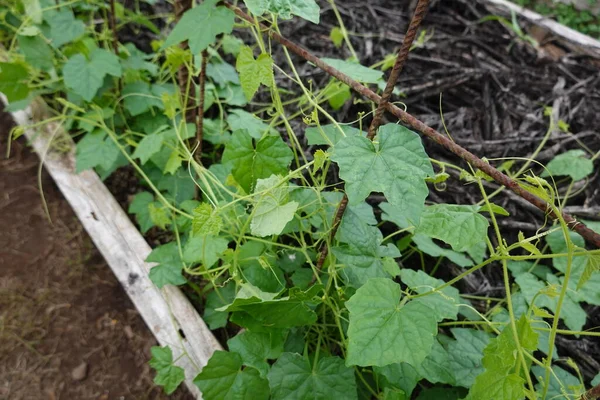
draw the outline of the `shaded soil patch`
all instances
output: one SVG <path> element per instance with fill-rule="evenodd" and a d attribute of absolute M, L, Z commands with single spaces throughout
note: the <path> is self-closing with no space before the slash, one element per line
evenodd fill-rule
<path fill-rule="evenodd" d="M 152 381 L 154 374 L 146 363 L 150 357 L 150 349 L 156 342 L 111 271 L 95 248 L 68 204 L 44 170 L 42 177 L 43 192 L 52 224 L 48 219 L 41 200 L 37 177 L 39 159 L 20 140 L 12 144 L 11 158 L 0 160 L 0 241 L 2 245 L 0 252 L 0 398 L 13 400 L 28 399 L 95 399 L 162 399 L 167 397 Z M 12 123 L 8 114 L 0 113 L 2 153 L 6 152 L 7 137 Z M 171 399 L 191 399 L 184 389 L 180 389 Z"/>

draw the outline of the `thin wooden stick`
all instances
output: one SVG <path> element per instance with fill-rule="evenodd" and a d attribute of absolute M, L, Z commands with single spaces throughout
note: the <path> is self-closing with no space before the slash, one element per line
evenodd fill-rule
<path fill-rule="evenodd" d="M 182 103 L 183 113 L 186 122 L 194 122 L 196 115 L 194 111 L 196 103 L 192 95 L 193 83 L 189 82 L 189 72 L 187 67 L 184 62 L 179 68 L 178 73 L 178 82 L 180 91 L 183 101 Z M 184 13 L 190 9 L 193 3 L 193 0 L 175 0 L 174 4 L 175 18 L 176 22 L 179 22 Z M 188 44 L 186 40 L 180 44 L 181 49 L 188 50 Z"/>
<path fill-rule="evenodd" d="M 208 52 L 206 49 L 201 52 L 202 57 L 201 68 L 199 80 L 199 104 L 197 108 L 196 123 L 196 139 L 197 143 L 196 152 L 196 157 L 197 162 L 201 164 L 203 132 L 204 107 L 205 99 L 206 72 L 208 57 L 209 57 Z"/>

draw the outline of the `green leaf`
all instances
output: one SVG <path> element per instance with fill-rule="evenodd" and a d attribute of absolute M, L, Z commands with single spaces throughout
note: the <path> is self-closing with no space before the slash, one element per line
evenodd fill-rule
<path fill-rule="evenodd" d="M 439 246 L 428 236 L 421 234 L 415 234 L 412 238 L 412 240 L 420 251 L 432 257 L 444 257 L 456 264 L 462 267 L 472 266 L 473 262 L 462 253 L 456 252 L 450 249 L 446 249 Z"/>
<path fill-rule="evenodd" d="M 342 29 L 336 26 L 331 29 L 330 34 L 329 36 L 333 43 L 337 48 L 341 47 L 342 44 L 344 39 L 344 35 Z"/>
<path fill-rule="evenodd" d="M 167 346 L 163 347 L 153 346 L 151 349 L 152 357 L 148 364 L 158 372 L 154 380 L 155 384 L 162 386 L 166 393 L 167 394 L 172 394 L 185 379 L 185 373 L 183 369 L 173 364 L 173 358 L 171 349 Z"/>
<path fill-rule="evenodd" d="M 367 282 L 368 278 L 384 277 L 388 276 L 383 264 L 385 257 L 395 258 L 400 256 L 398 249 L 392 244 L 382 246 L 383 236 L 378 228 L 374 226 L 377 222 L 373 217 L 371 208 L 370 211 L 371 215 L 360 215 L 358 206 L 349 206 L 345 213 L 336 238 L 345 244 L 333 247 L 332 252 L 345 267 L 341 273 L 348 285 L 358 288 Z"/>
<path fill-rule="evenodd" d="M 426 207 L 421 216 L 421 220 L 415 232 L 446 242 L 456 251 L 464 251 L 476 244 L 484 240 L 487 235 L 488 222 L 486 218 L 479 214 L 477 206 L 470 206 L 447 204 L 436 204 L 431 206 Z"/>
<path fill-rule="evenodd" d="M 522 400 L 525 396 L 525 380 L 520 376 L 514 373 L 513 369 L 520 363 L 518 353 L 518 346 L 514 339 L 513 331 L 510 324 L 507 324 L 499 336 L 492 340 L 484 350 L 484 356 L 482 360 L 485 372 L 478 376 L 469 393 L 469 399 L 491 398 L 501 400 Z M 537 349 L 538 335 L 532 328 L 524 313 L 517 323 L 517 334 L 520 346 L 525 350 L 532 352 Z"/>
<path fill-rule="evenodd" d="M 213 330 L 224 327 L 227 323 L 229 313 L 221 311 L 215 309 L 225 306 L 233 301 L 235 297 L 235 283 L 230 282 L 222 287 L 215 287 L 207 296 L 203 317 L 203 320 L 208 324 L 210 329 Z"/>
<path fill-rule="evenodd" d="M 136 194 L 129 206 L 128 212 L 135 214 L 137 221 L 140 227 L 141 232 L 145 233 L 154 225 L 151 219 L 149 214 L 149 210 L 148 206 L 155 200 L 152 194 L 148 192 L 141 192 Z"/>
<path fill-rule="evenodd" d="M 16 63 L 4 63 L 0 62 L 0 90 L 7 98 L 9 102 L 15 102 L 21 100 L 26 99 L 29 94 L 29 89 L 27 83 L 29 76 L 26 68 L 22 64 Z"/>
<path fill-rule="evenodd" d="M 160 190 L 166 190 L 178 204 L 186 200 L 194 198 L 195 192 L 195 183 L 193 177 L 187 169 L 179 168 L 174 175 L 162 175 L 157 183 L 157 188 Z"/>
<path fill-rule="evenodd" d="M 552 175 L 557 176 L 570 176 L 575 181 L 581 180 L 593 173 L 593 161 L 585 156 L 587 155 L 583 150 L 578 149 L 574 150 L 570 150 L 555 157 L 547 166 L 547 170 L 544 170 L 541 176 L 544 177 Z"/>
<path fill-rule="evenodd" d="M 76 19 L 72 11 L 66 7 L 62 7 L 60 11 L 52 12 L 44 12 L 44 18 L 50 27 L 49 33 L 46 35 L 50 40 L 53 47 L 58 48 L 65 44 L 72 42 L 81 37 L 85 31 L 85 24 L 81 21 Z"/>
<path fill-rule="evenodd" d="M 271 332 L 255 332 L 245 331 L 228 340 L 227 344 L 230 351 L 240 354 L 244 365 L 256 368 L 260 373 L 260 377 L 266 377 L 270 367 L 267 359 L 276 359 L 282 354 L 284 346 L 285 338 L 284 331 L 274 330 Z"/>
<path fill-rule="evenodd" d="M 219 237 L 209 236 L 197 236 L 189 239 L 183 250 L 183 257 L 185 262 L 192 263 L 201 263 L 204 267 L 208 269 L 216 263 L 221 255 L 227 248 L 228 244 L 227 240 Z"/>
<path fill-rule="evenodd" d="M 223 61 L 220 62 L 215 60 L 211 60 L 207 65 L 206 75 L 215 83 L 220 86 L 226 86 L 231 83 L 234 84 L 240 84 L 240 80 L 235 68 L 230 64 Z"/>
<path fill-rule="evenodd" d="M 291 19 L 293 14 L 314 23 L 318 25 L 320 16 L 320 9 L 315 0 L 243 0 L 252 14 L 259 16 L 267 12 L 279 15 L 280 18 L 285 19 Z"/>
<path fill-rule="evenodd" d="M 234 177 L 247 194 L 251 192 L 258 179 L 268 178 L 272 175 L 286 175 L 288 171 L 288 167 L 293 157 L 292 152 L 279 136 L 271 135 L 267 135 L 255 142 L 246 129 L 234 132 L 230 141 L 225 147 L 222 159 L 223 163 L 232 165 L 232 173 Z"/>
<path fill-rule="evenodd" d="M 91 168 L 100 167 L 108 169 L 117 161 L 120 151 L 111 138 L 104 132 L 99 129 L 85 135 L 76 145 L 76 172 L 78 173 Z"/>
<path fill-rule="evenodd" d="M 600 272 L 600 255 L 590 254 L 588 258 L 585 268 L 577 284 L 577 290 L 580 290 L 591 278 L 594 273 Z"/>
<path fill-rule="evenodd" d="M 29 17 L 34 24 L 41 24 L 42 20 L 42 9 L 39 0 L 22 0 L 23 6 L 24 6 L 26 15 Z"/>
<path fill-rule="evenodd" d="M 193 235 L 218 235 L 221 229 L 222 223 L 222 219 L 215 211 L 211 205 L 207 203 L 202 203 L 193 210 L 192 231 Z"/>
<path fill-rule="evenodd" d="M 331 79 L 327 85 L 321 91 L 320 95 L 327 99 L 330 106 L 335 110 L 339 110 L 348 100 L 352 98 L 349 86 L 341 82 L 334 79 Z"/>
<path fill-rule="evenodd" d="M 161 288 L 165 285 L 169 284 L 176 285 L 181 285 L 187 282 L 186 278 L 182 275 L 183 263 L 180 256 L 179 249 L 176 242 L 171 242 L 154 248 L 145 261 L 157 263 L 159 264 L 151 268 L 149 276 L 152 281 L 157 287 Z"/>
<path fill-rule="evenodd" d="M 88 61 L 83 54 L 76 54 L 67 60 L 63 68 L 64 81 L 66 86 L 87 101 L 91 101 L 95 96 L 97 92 L 103 85 L 104 77 L 108 74 L 116 77 L 120 77 L 122 73 L 121 67 L 117 56 L 103 49 L 96 48 L 92 51 Z"/>
<path fill-rule="evenodd" d="M 188 40 L 190 49 L 193 54 L 199 54 L 211 44 L 215 42 L 217 35 L 224 33 L 231 34 L 234 24 L 235 14 L 227 8 L 222 6 L 216 6 L 218 0 L 206 0 L 201 4 L 194 7 L 186 12 L 169 35 L 163 44 L 162 49 L 182 42 Z"/>
<path fill-rule="evenodd" d="M 288 222 L 292 220 L 299 204 L 294 201 L 289 201 L 289 189 L 286 181 L 281 186 L 280 182 L 283 178 L 277 175 L 272 175 L 266 179 L 259 179 L 256 184 L 255 193 L 256 202 L 254 208 L 251 224 L 251 233 L 256 236 L 263 237 L 273 235 L 279 235 L 283 230 Z"/>
<path fill-rule="evenodd" d="M 305 135 L 309 145 L 328 145 L 332 146 L 338 143 L 343 137 L 360 136 L 366 136 L 366 133 L 349 125 L 339 125 L 339 128 L 333 124 L 326 125 L 322 125 L 317 127 L 308 127 L 305 131 Z"/>
<path fill-rule="evenodd" d="M 268 378 L 273 400 L 285 400 L 300 399 L 304 400 L 357 399 L 357 389 L 353 369 L 345 366 L 343 360 L 338 357 L 320 357 L 317 363 L 312 363 L 306 358 L 298 354 L 284 353 L 271 368 Z"/>
<path fill-rule="evenodd" d="M 167 225 L 171 224 L 171 219 L 167 211 L 161 203 L 155 202 L 148 205 L 148 209 L 150 218 L 152 220 L 153 224 L 160 228 L 160 229 L 165 230 Z"/>
<path fill-rule="evenodd" d="M 223 37 L 221 42 L 223 51 L 227 54 L 234 55 L 232 56 L 237 56 L 237 55 L 245 43 L 240 39 L 232 35 L 225 34 Z"/>
<path fill-rule="evenodd" d="M 113 53 L 104 49 L 96 48 L 90 53 L 90 58 L 91 62 L 95 68 L 105 73 L 114 77 L 122 77 L 122 69 L 120 63 L 120 59 Z"/>
<path fill-rule="evenodd" d="M 46 71 L 52 69 L 54 65 L 53 62 L 54 58 L 53 51 L 43 38 L 39 36 L 26 36 L 18 35 L 19 48 L 25 57 L 26 62 L 36 68 Z"/>
<path fill-rule="evenodd" d="M 482 364 L 483 354 L 484 349 L 489 343 L 491 337 L 487 332 L 472 329 L 462 328 L 452 328 L 451 331 L 456 340 L 450 341 L 447 348 L 450 361 L 456 381 L 456 385 L 470 388 L 476 380 L 474 379 L 484 371 Z"/>
<path fill-rule="evenodd" d="M 194 384 L 199 387 L 205 399 L 210 400 L 267 400 L 269 397 L 269 387 L 266 379 L 261 378 L 257 370 L 253 368 L 246 368 L 242 371 L 242 359 L 240 354 L 222 351 L 215 351 L 207 364 L 197 376 L 194 380 Z"/>
<path fill-rule="evenodd" d="M 163 134 L 159 132 L 144 136 L 144 137 L 138 144 L 133 154 L 132 153 L 132 158 L 139 158 L 142 165 L 146 163 L 152 156 L 161 150 L 163 142 Z"/>
<path fill-rule="evenodd" d="M 374 371 L 379 375 L 383 375 L 391 387 L 402 390 L 407 396 L 411 395 L 418 382 L 422 379 L 414 367 L 406 363 L 395 363 L 380 367 L 373 367 Z"/>
<path fill-rule="evenodd" d="M 544 294 L 538 295 L 538 293 L 546 291 L 547 285 L 539 280 L 532 273 L 523 273 L 518 276 L 515 279 L 526 299 L 528 304 L 533 305 L 534 297 L 536 307 L 544 307 L 550 310 L 554 314 L 556 313 L 558 298 L 549 296 Z M 560 316 L 570 330 L 581 330 L 586 322 L 587 316 L 586 312 L 571 297 L 567 296 L 564 299 Z M 558 280 L 551 282 L 551 279 L 557 279 L 554 275 L 548 274 L 546 278 L 549 283 L 561 284 Z"/>
<path fill-rule="evenodd" d="M 275 299 L 276 293 L 268 293 L 264 292 L 250 284 L 243 284 L 234 301 L 228 305 L 216 310 L 223 311 L 230 311 L 242 312 L 250 316 L 264 326 L 269 326 L 273 328 L 286 328 L 313 324 L 317 321 L 317 316 L 313 310 L 314 306 L 321 300 L 313 299 L 314 293 L 320 289 L 317 285 L 304 292 L 297 288 L 291 288 L 288 296 L 277 299 Z"/>
<path fill-rule="evenodd" d="M 242 268 L 242 274 L 244 279 L 253 285 L 266 292 L 280 292 L 284 287 L 285 279 L 281 270 L 275 265 L 275 257 L 270 246 L 265 245 L 265 243 L 256 241 L 248 241 L 239 247 L 239 251 L 237 259 L 239 264 Z"/>
<path fill-rule="evenodd" d="M 383 77 L 383 72 L 366 67 L 365 67 L 358 63 L 338 59 L 326 58 L 322 58 L 321 60 L 332 67 L 347 75 L 353 79 L 363 83 L 377 83 Z"/>
<path fill-rule="evenodd" d="M 138 81 L 125 85 L 122 93 L 124 97 L 123 103 L 128 112 L 133 116 L 137 116 L 142 114 L 154 107 L 163 108 L 164 106 L 160 97 L 153 93 L 151 86 L 147 83 L 142 81 Z"/>
<path fill-rule="evenodd" d="M 331 159 L 339 164 L 340 170 L 340 176 L 345 182 L 350 206 L 362 201 L 372 192 L 383 192 L 390 204 L 400 208 L 416 218 L 424 207 L 424 201 L 428 194 L 428 189 L 424 179 L 428 176 L 434 176 L 431 164 L 423 148 L 420 137 L 415 133 L 402 126 L 394 124 L 387 124 L 379 128 L 378 138 L 379 142 L 374 143 L 360 136 L 346 137 L 340 140 L 334 147 Z"/>
<path fill-rule="evenodd" d="M 430 308 L 419 302 L 410 301 L 406 303 L 402 302 L 401 287 L 390 279 L 378 278 L 368 280 L 345 304 L 349 312 L 348 345 L 346 363 L 349 365 L 372 366 L 383 366 L 394 363 L 406 362 L 414 366 L 422 363 L 431 350 L 437 330 L 436 319 Z"/>
<path fill-rule="evenodd" d="M 546 396 L 547 399 L 561 399 L 566 398 L 579 399 L 585 391 L 585 386 L 580 381 L 578 377 L 573 375 L 562 368 L 558 366 L 553 366 L 552 369 L 553 374 L 550 375 L 549 387 Z M 531 369 L 536 377 L 545 377 L 545 369 L 539 366 L 535 366 Z M 543 380 L 536 385 L 536 390 L 541 393 L 543 389 Z"/>
<path fill-rule="evenodd" d="M 409 288 L 420 294 L 429 294 L 414 300 L 421 302 L 434 311 L 436 317 L 439 322 L 445 319 L 456 320 L 461 301 L 458 289 L 450 286 L 436 292 L 431 292 L 436 288 L 444 284 L 443 280 L 434 278 L 422 271 L 416 271 L 408 269 L 403 269 L 400 273 L 401 279 Z"/>
<path fill-rule="evenodd" d="M 453 366 L 449 355 L 446 349 L 435 339 L 431 352 L 425 359 L 422 364 L 416 366 L 415 368 L 419 375 L 432 383 L 444 383 L 454 385 L 456 381 Z"/>
<path fill-rule="evenodd" d="M 232 132 L 243 129 L 246 129 L 253 138 L 258 140 L 266 133 L 271 133 L 276 134 L 276 131 L 253 114 L 240 109 L 232 109 L 228 111 L 227 122 Z"/>
<path fill-rule="evenodd" d="M 592 379 L 591 384 L 592 386 L 596 386 L 600 384 L 600 372 Z"/>
<path fill-rule="evenodd" d="M 268 87 L 272 87 L 274 82 L 273 67 L 273 59 L 269 54 L 263 53 L 255 60 L 252 49 L 248 46 L 244 46 L 240 51 L 237 57 L 236 68 L 240 75 L 239 77 L 242 88 L 247 100 L 251 100 L 258 89 L 261 83 Z"/>
<path fill-rule="evenodd" d="M 128 43 L 124 46 L 128 53 L 128 54 L 126 59 L 121 60 L 122 65 L 125 70 L 146 71 L 153 76 L 158 73 L 158 66 L 149 60 L 152 60 L 152 55 L 149 55 L 140 50 L 132 43 Z"/>

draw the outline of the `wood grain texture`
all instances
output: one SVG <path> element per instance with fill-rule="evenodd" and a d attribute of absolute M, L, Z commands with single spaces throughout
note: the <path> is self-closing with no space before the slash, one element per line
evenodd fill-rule
<path fill-rule="evenodd" d="M 187 387 L 197 398 L 201 398 L 201 393 L 192 381 L 202 367 L 206 365 L 213 352 L 223 349 L 184 294 L 176 286 L 168 285 L 159 290 L 149 279 L 148 272 L 154 264 L 143 261 L 152 250 L 137 229 L 94 171 L 88 170 L 78 174 L 75 171 L 75 143 L 68 137 L 67 142 L 70 149 L 69 153 L 59 153 L 51 149 L 51 140 L 61 134 L 61 144 L 66 136 L 59 125 L 55 123 L 49 123 L 40 128 L 30 129 L 26 127 L 44 116 L 45 105 L 38 100 L 25 110 L 11 113 L 16 123 L 25 128 L 25 134 L 46 168 L 73 209 L 96 246 L 129 296 L 147 325 L 161 345 L 169 345 L 173 351 L 174 360 L 181 356 L 177 363 L 185 370 Z"/>

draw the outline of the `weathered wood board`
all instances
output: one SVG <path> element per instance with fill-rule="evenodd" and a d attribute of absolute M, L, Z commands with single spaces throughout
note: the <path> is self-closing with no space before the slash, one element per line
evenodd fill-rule
<path fill-rule="evenodd" d="M 77 174 L 75 170 L 75 146 L 72 140 L 68 139 L 70 149 L 69 153 L 58 153 L 51 150 L 51 143 L 62 128 L 55 123 L 49 123 L 40 128 L 32 129 L 26 128 L 34 121 L 39 121 L 43 114 L 44 104 L 40 101 L 35 101 L 33 105 L 25 110 L 11 113 L 16 123 L 25 128 L 25 134 L 46 168 L 73 209 L 96 246 L 100 251 L 117 278 L 129 296 L 147 325 L 161 345 L 169 345 L 173 351 L 174 360 L 182 356 L 177 363 L 186 373 L 186 386 L 197 398 L 201 398 L 201 393 L 192 382 L 193 378 L 208 361 L 214 351 L 223 349 L 184 294 L 176 287 L 167 284 L 161 291 L 149 279 L 148 273 L 153 264 L 144 262 L 151 249 L 137 229 L 95 172 L 90 170 Z"/>

